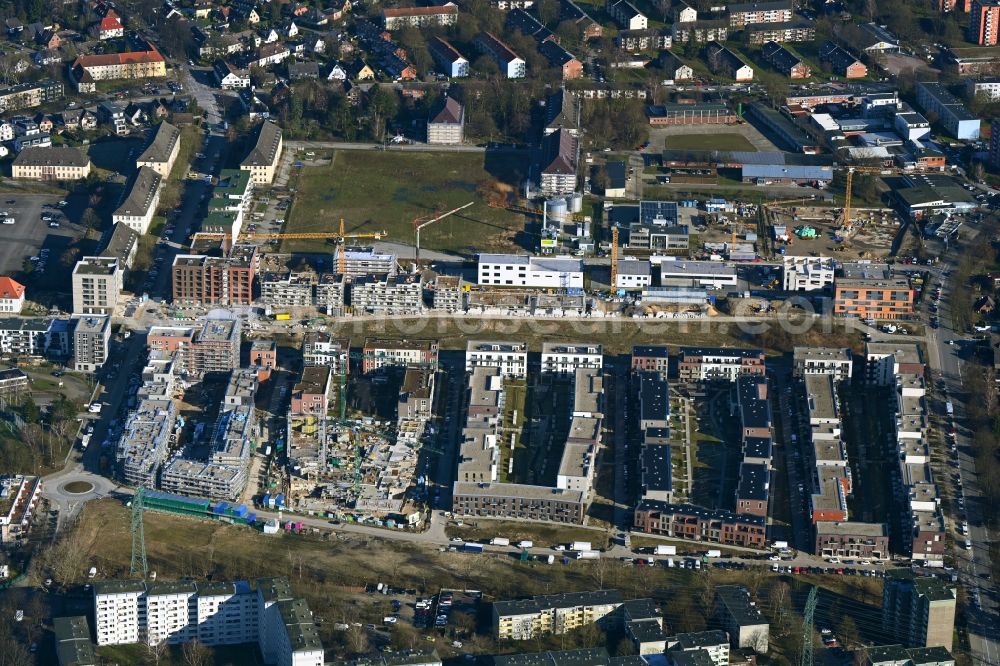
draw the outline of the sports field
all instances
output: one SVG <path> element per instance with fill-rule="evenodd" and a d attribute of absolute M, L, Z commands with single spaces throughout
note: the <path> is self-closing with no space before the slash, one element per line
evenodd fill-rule
<path fill-rule="evenodd" d="M 695 134 L 684 134 L 672 135 L 665 138 L 665 147 L 669 150 L 711 150 L 757 152 L 755 148 L 750 141 L 739 133 L 721 133 Z"/>

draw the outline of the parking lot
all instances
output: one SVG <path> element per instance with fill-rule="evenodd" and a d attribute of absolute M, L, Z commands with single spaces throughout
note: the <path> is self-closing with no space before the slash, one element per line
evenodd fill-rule
<path fill-rule="evenodd" d="M 10 194 L 0 196 L 0 212 L 6 213 L 3 217 L 14 218 L 15 223 L 11 225 L 5 224 L 0 227 L 0 235 L 3 241 L 0 245 L 0 274 L 15 274 L 21 271 L 24 261 L 33 256 L 37 256 L 43 248 L 56 259 L 79 229 L 68 221 L 63 210 L 56 207 L 62 196 L 55 194 Z M 50 227 L 48 222 L 42 220 L 43 215 L 51 216 L 60 227 Z"/>

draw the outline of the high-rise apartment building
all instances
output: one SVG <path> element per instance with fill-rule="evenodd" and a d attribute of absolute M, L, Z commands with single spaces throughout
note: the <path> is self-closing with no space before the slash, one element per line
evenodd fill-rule
<path fill-rule="evenodd" d="M 112 315 L 123 286 L 123 269 L 116 258 L 108 257 L 84 257 L 75 266 L 72 275 L 73 315 Z"/>
<path fill-rule="evenodd" d="M 956 607 L 956 589 L 937 578 L 918 578 L 907 572 L 886 579 L 883 592 L 883 630 L 894 634 L 899 641 L 908 647 L 927 647 L 942 646 L 951 651 Z"/>
<path fill-rule="evenodd" d="M 998 42 L 998 23 L 1000 23 L 1000 0 L 973 0 L 970 13 L 969 40 L 983 46 L 995 46 Z"/>

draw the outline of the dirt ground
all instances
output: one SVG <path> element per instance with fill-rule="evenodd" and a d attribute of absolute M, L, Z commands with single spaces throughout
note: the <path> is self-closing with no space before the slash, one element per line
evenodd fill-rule
<path fill-rule="evenodd" d="M 854 209 L 854 234 L 847 245 L 834 240 L 841 225 L 834 217 L 841 212 L 839 208 L 801 206 L 786 208 L 771 208 L 772 223 L 788 225 L 790 233 L 797 227 L 807 225 L 817 229 L 817 236 L 811 240 L 793 237 L 789 254 L 841 255 L 840 259 L 883 258 L 888 256 L 895 238 L 905 223 L 893 210 L 884 208 L 866 208 Z"/>

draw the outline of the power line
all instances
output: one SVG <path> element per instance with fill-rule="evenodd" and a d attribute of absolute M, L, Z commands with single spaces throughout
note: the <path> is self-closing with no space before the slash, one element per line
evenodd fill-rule
<path fill-rule="evenodd" d="M 803 628 L 802 651 L 801 666 L 812 666 L 813 662 L 813 628 L 814 616 L 817 604 L 817 589 L 814 585 L 810 590 L 806 603 L 804 615 Z"/>
<path fill-rule="evenodd" d="M 143 517 L 145 488 L 139 485 L 134 495 L 132 501 L 131 523 L 132 543 L 130 574 L 134 576 L 139 572 L 140 566 L 142 576 L 145 580 L 148 574 L 148 567 L 144 536 L 144 530 Z"/>

